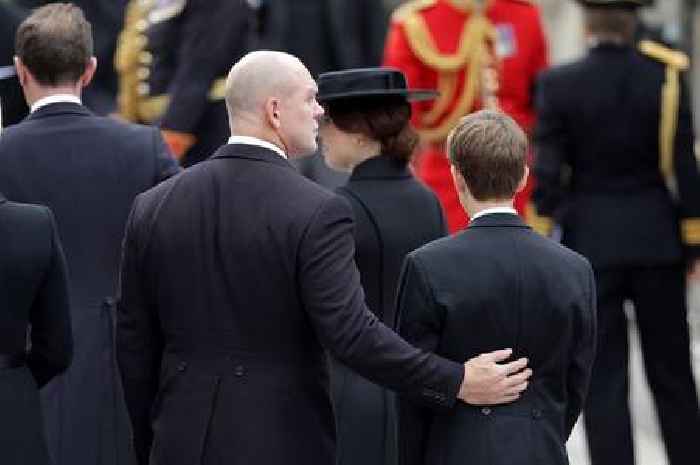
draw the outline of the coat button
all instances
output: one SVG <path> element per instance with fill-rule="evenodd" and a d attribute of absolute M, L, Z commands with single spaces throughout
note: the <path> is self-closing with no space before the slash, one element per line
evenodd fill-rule
<path fill-rule="evenodd" d="M 482 414 L 487 416 L 491 414 L 491 409 L 487 407 L 485 407 L 481 409 Z"/>
<path fill-rule="evenodd" d="M 538 409 L 533 409 L 532 412 L 532 417 L 536 419 L 538 419 L 542 417 L 542 411 Z"/>
<path fill-rule="evenodd" d="M 245 367 L 241 365 L 237 365 L 234 369 L 234 375 L 238 377 L 243 377 L 245 374 Z"/>
<path fill-rule="evenodd" d="M 185 362 L 180 362 L 177 367 L 177 370 L 180 372 L 184 372 L 187 368 L 187 363 Z"/>

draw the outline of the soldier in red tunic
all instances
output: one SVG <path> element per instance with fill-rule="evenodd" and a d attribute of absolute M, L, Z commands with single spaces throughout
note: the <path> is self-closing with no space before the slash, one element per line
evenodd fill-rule
<path fill-rule="evenodd" d="M 384 65 L 398 68 L 406 73 L 410 87 L 437 88 L 442 94 L 435 102 L 415 103 L 413 121 L 422 138 L 423 147 L 417 161 L 417 173 L 438 194 L 446 213 L 450 231 L 454 232 L 464 227 L 468 220 L 460 204 L 450 176 L 448 160 L 445 154 L 445 138 L 462 116 L 483 108 L 499 108 L 514 118 L 526 131 L 530 132 L 534 120 L 533 87 L 536 75 L 547 66 L 547 49 L 538 7 L 528 0 L 411 0 L 394 12 L 386 43 Z M 516 207 L 522 215 L 525 211 L 531 188 L 527 188 L 516 200 Z"/>

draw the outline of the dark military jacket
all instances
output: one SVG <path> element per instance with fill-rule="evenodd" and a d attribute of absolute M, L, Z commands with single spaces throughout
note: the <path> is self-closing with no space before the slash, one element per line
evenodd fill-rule
<path fill-rule="evenodd" d="M 688 65 L 683 55 L 651 42 L 642 42 L 639 47 L 602 44 L 591 49 L 589 54 L 579 61 L 552 69 L 540 77 L 537 91 L 536 166 L 537 186 L 534 197 L 539 212 L 553 218 L 561 227 L 563 243 L 586 256 L 597 267 L 652 265 L 672 264 L 700 256 L 700 177 L 694 152 L 693 125 L 689 94 L 682 81 L 681 71 Z"/>

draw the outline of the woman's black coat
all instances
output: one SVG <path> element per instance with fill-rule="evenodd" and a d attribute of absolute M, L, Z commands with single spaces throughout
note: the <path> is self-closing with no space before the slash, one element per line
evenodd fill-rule
<path fill-rule="evenodd" d="M 347 184 L 336 191 L 350 201 L 355 217 L 355 256 L 368 306 L 385 324 L 394 328 L 396 287 L 405 255 L 423 245 L 447 234 L 442 210 L 436 196 L 415 178 L 405 164 L 387 155 L 381 155 L 363 162 L 355 168 Z M 332 383 L 338 435 L 338 464 L 391 465 L 396 463 L 393 400 L 387 391 L 354 373 L 342 364 L 335 362 Z"/>

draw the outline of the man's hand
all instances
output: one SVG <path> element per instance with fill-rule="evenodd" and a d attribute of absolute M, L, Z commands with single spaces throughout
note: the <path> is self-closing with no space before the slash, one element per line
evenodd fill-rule
<path fill-rule="evenodd" d="M 528 385 L 528 380 L 532 374 L 532 370 L 527 367 L 528 360 L 524 358 L 505 364 L 499 364 L 512 356 L 512 349 L 506 349 L 479 355 L 469 360 L 464 365 L 464 376 L 458 397 L 466 403 L 474 405 L 490 405 L 508 403 L 517 400 Z"/>

